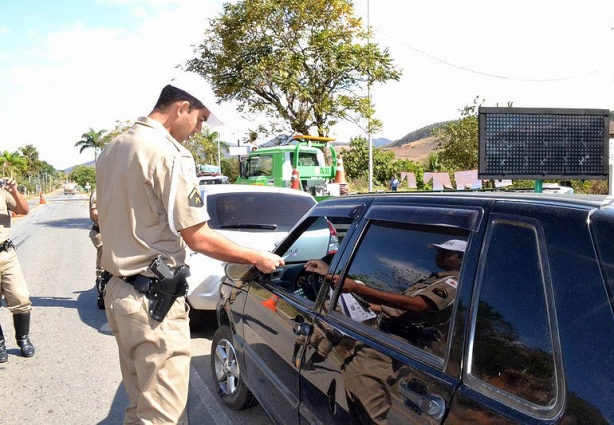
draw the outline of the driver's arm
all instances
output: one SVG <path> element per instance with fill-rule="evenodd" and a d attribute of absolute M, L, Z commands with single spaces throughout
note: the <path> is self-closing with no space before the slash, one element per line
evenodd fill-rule
<path fill-rule="evenodd" d="M 327 274 L 329 269 L 329 265 L 322 260 L 316 259 L 312 259 L 305 263 L 303 267 L 307 272 L 316 273 L 323 276 Z"/>

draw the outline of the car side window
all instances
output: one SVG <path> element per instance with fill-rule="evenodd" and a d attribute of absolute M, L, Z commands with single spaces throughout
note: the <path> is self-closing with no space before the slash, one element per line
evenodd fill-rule
<path fill-rule="evenodd" d="M 270 283 L 280 289 L 287 291 L 304 300 L 314 302 L 322 284 L 322 277 L 314 273 L 308 273 L 304 266 L 310 260 L 316 259 L 323 260 L 329 265 L 338 248 L 354 219 L 346 217 L 310 217 L 305 221 L 302 230 L 298 229 L 289 237 L 295 237 L 294 241 L 288 249 L 278 254 L 284 258 L 286 264 L 272 273 Z"/>
<path fill-rule="evenodd" d="M 453 305 L 460 279 L 460 272 L 468 235 L 466 231 L 373 220 L 368 226 L 349 265 L 345 278 L 342 282 L 334 282 L 341 277 L 333 277 L 333 284 L 341 284 L 341 291 L 336 300 L 332 314 L 342 314 L 350 318 L 359 326 L 367 326 L 401 342 L 406 343 L 442 358 L 446 350 Z"/>
<path fill-rule="evenodd" d="M 556 377 L 557 364 L 553 342 L 559 339 L 552 334 L 549 318 L 554 316 L 552 304 L 548 302 L 550 283 L 545 248 L 539 244 L 538 229 L 534 224 L 501 220 L 494 220 L 490 225 L 485 244 L 487 248 L 480 263 L 484 265 L 478 275 L 477 311 L 473 312 L 473 337 L 468 374 L 476 389 L 495 397 L 516 400 L 521 409 L 529 403 L 534 406 L 528 410 L 534 412 L 554 406 L 557 400 L 557 382 L 563 382 L 562 377 Z"/>

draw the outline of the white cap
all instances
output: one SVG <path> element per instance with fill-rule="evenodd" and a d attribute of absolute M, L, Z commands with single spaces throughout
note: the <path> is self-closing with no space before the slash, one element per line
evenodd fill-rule
<path fill-rule="evenodd" d="M 168 84 L 186 92 L 201 102 L 209 111 L 209 115 L 206 124 L 212 127 L 224 125 L 223 123 L 219 118 L 215 116 L 212 109 L 217 105 L 213 92 L 203 77 L 193 72 L 185 72 L 180 75 L 172 79 Z"/>
<path fill-rule="evenodd" d="M 464 253 L 466 249 L 467 242 L 462 240 L 452 239 L 440 244 L 429 244 L 430 249 L 431 248 L 435 247 L 451 251 L 463 252 Z"/>

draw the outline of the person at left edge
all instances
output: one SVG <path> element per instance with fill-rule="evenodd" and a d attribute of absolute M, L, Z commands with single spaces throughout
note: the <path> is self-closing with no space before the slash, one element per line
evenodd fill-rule
<path fill-rule="evenodd" d="M 221 124 L 211 110 L 215 102 L 209 99 L 205 80 L 195 73 L 184 73 L 163 88 L 152 112 L 146 117 L 139 118 L 131 129 L 116 138 L 104 149 L 97 161 L 97 205 L 103 245 L 102 268 L 114 276 L 106 284 L 104 298 L 107 318 L 117 343 L 123 381 L 129 400 L 124 416 L 124 424 L 187 424 L 187 406 L 190 360 L 190 339 L 188 308 L 184 297 L 178 297 L 161 323 L 149 316 L 148 292 L 141 293 L 131 283 L 136 275 L 154 277 L 148 266 L 159 254 L 172 269 L 185 264 L 186 244 L 193 250 L 223 261 L 255 265 L 261 272 L 270 273 L 285 262 L 273 253 L 247 248 L 236 244 L 208 227 L 209 216 L 197 186 L 194 159 L 181 143 L 200 130 L 205 122 L 210 125 Z"/>
<path fill-rule="evenodd" d="M 23 196 L 17 189 L 17 182 L 11 178 L 0 179 L 3 184 L 0 188 L 0 298 L 4 297 L 6 306 L 12 314 L 15 330 L 15 337 L 23 357 L 32 357 L 35 353 L 35 348 L 29 339 L 30 323 L 30 317 L 32 306 L 29 296 L 29 292 L 18 260 L 15 246 L 10 239 L 11 211 L 26 216 L 29 212 L 29 205 Z M 5 339 L 0 327 L 0 363 L 8 361 Z"/>
<path fill-rule="evenodd" d="M 103 247 L 98 220 L 97 199 L 97 194 L 95 188 L 90 195 L 89 204 L 89 212 L 90 218 L 93 223 L 89 235 L 93 245 L 96 249 L 96 286 L 98 293 L 97 304 L 100 309 L 104 309 L 103 289 L 104 287 L 103 270 L 101 265 L 102 253 L 102 247 Z"/>

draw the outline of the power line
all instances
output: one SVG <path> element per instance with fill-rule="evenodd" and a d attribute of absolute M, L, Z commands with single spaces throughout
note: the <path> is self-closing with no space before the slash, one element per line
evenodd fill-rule
<path fill-rule="evenodd" d="M 376 32 L 402 45 L 407 48 L 423 55 L 424 56 L 448 66 L 479 75 L 505 80 L 527 82 L 554 82 L 568 80 L 587 76 L 598 73 L 606 69 L 607 68 L 602 68 L 590 71 L 580 74 L 556 78 L 545 78 L 541 79 L 529 78 L 519 78 L 499 75 L 477 70 L 453 63 L 437 57 L 410 45 L 405 42 L 385 34 L 378 30 L 373 30 Z"/>

